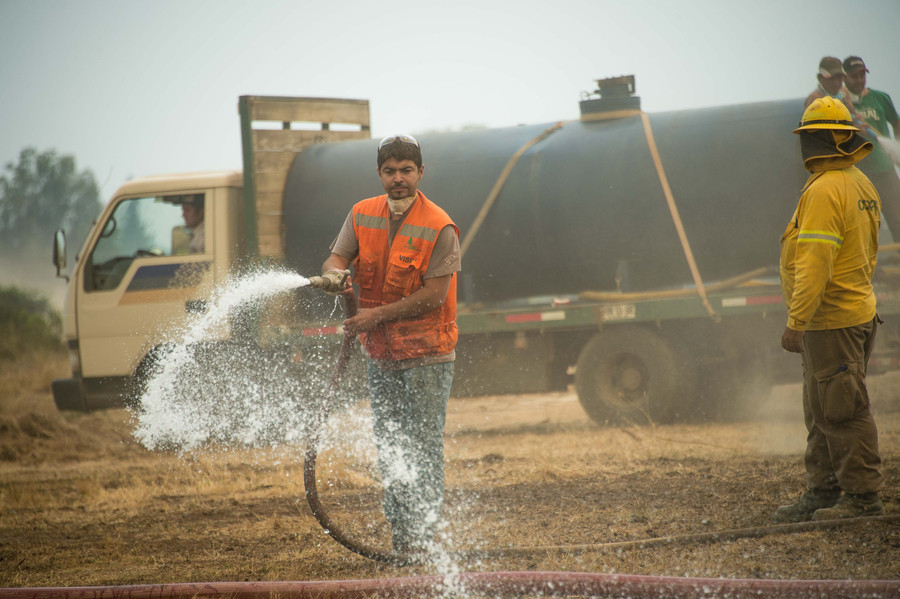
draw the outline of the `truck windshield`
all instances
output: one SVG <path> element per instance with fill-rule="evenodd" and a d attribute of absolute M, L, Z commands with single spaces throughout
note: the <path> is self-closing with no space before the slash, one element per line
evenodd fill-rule
<path fill-rule="evenodd" d="M 107 222 L 91 254 L 89 262 L 94 275 L 86 278 L 86 288 L 96 290 L 114 289 L 121 281 L 131 262 L 138 257 L 161 257 L 203 252 L 203 214 L 204 194 L 179 195 L 135 198 L 122 201 L 115 209 Z"/>

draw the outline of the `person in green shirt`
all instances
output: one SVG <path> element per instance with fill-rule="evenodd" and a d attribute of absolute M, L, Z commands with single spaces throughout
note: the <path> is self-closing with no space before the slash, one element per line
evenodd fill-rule
<path fill-rule="evenodd" d="M 848 92 L 846 99 L 850 101 L 855 111 L 865 122 L 867 129 L 861 133 L 874 143 L 874 149 L 870 156 L 860 162 L 859 167 L 869 178 L 877 190 L 881 199 L 883 217 L 895 242 L 900 242 L 900 180 L 897 175 L 894 164 L 890 157 L 878 143 L 871 131 L 882 137 L 890 138 L 892 128 L 894 139 L 900 139 L 900 117 L 889 95 L 884 92 L 868 88 L 866 83 L 868 70 L 862 58 L 855 56 L 848 56 L 843 62 L 843 69 L 845 73 L 845 85 Z"/>

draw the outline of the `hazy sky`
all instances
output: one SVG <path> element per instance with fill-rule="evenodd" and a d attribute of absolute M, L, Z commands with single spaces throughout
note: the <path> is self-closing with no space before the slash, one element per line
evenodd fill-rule
<path fill-rule="evenodd" d="M 900 99 L 900 0 L 785 0 L 729 1 L 473 0 L 407 2 L 276 0 L 0 0 L 0 164 L 8 164 L 28 145 L 75 155 L 80 168 L 91 168 L 102 187 L 104 202 L 125 179 L 153 173 L 241 167 L 237 97 L 246 94 L 361 98 L 371 100 L 372 137 L 403 131 L 456 128 L 469 124 L 503 126 L 577 118 L 580 93 L 594 89 L 594 79 L 633 73 L 644 110 L 654 112 L 806 96 L 814 87 L 818 60 L 824 55 L 861 55 L 870 69 L 869 84 Z"/>

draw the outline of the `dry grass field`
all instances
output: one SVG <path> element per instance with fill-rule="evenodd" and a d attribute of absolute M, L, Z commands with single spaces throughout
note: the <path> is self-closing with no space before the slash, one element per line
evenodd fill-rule
<path fill-rule="evenodd" d="M 775 506 L 791 501 L 804 489 L 801 459 L 805 435 L 799 409 L 799 386 L 787 386 L 760 400 L 760 416 L 742 423 L 600 428 L 587 419 L 572 393 L 451 400 L 446 437 L 448 535 L 453 550 L 517 548 L 513 556 L 459 558 L 454 567 L 461 571 L 540 570 L 706 577 L 786 579 L 900 579 L 900 524 L 865 520 L 836 528 L 706 542 L 687 539 L 638 547 L 622 542 L 768 526 Z M 49 391 L 50 379 L 67 375 L 66 358 L 54 355 L 23 363 L 0 365 L 0 587 L 102 585 L 214 581 L 320 580 L 396 577 L 438 573 L 434 566 L 398 567 L 379 564 L 350 553 L 323 533 L 304 502 L 302 446 L 262 450 L 201 450 L 184 455 L 146 450 L 132 439 L 130 414 L 125 409 L 85 414 L 57 413 Z M 387 546 L 387 527 L 380 513 L 380 490 L 368 450 L 331 452 L 320 456 L 321 498 L 337 522 L 369 544 Z M 888 514 L 900 513 L 900 377 L 872 377 L 873 410 L 879 423 L 887 486 L 883 496 Z"/>

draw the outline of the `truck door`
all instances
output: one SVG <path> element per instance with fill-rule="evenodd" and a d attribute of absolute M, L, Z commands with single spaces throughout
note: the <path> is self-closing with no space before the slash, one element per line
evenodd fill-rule
<path fill-rule="evenodd" d="M 216 213 L 212 190 L 199 190 L 189 193 L 138 196 L 114 200 L 115 210 L 106 213 L 106 220 L 78 266 L 82 269 L 76 291 L 76 314 L 85 404 L 88 409 L 121 404 L 128 379 L 147 352 L 184 324 L 189 313 L 205 309 L 204 298 L 214 284 L 213 232 Z"/>

